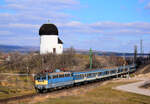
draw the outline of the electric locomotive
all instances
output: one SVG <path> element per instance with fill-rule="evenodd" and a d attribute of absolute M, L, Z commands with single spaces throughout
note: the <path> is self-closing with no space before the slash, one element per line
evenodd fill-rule
<path fill-rule="evenodd" d="M 65 87 L 71 85 L 73 85 L 74 81 L 73 82 L 73 77 L 71 72 L 56 72 L 52 73 L 47 73 L 39 74 L 35 76 L 35 88 L 38 92 L 42 92 L 47 90 L 61 87 Z"/>

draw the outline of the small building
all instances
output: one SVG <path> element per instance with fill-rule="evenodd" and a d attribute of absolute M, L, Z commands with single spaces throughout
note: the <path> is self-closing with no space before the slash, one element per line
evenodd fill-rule
<path fill-rule="evenodd" d="M 63 52 L 63 43 L 59 37 L 58 36 L 59 32 L 58 34 L 58 30 L 57 28 L 54 24 L 46 23 L 48 24 L 43 24 L 40 28 L 39 32 L 40 38 L 40 54 L 45 54 L 49 53 L 62 54 Z"/>

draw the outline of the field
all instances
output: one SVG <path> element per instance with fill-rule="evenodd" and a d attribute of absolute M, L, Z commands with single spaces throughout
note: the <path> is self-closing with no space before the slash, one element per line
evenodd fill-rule
<path fill-rule="evenodd" d="M 117 86 L 115 85 L 126 84 L 124 83 L 120 83 L 122 82 L 116 83 L 112 82 L 114 83 L 110 83 L 103 86 L 101 86 L 90 91 L 82 95 L 82 94 L 78 96 L 72 96 L 64 97 L 60 98 L 50 99 L 45 102 L 41 103 L 36 103 L 39 104 L 50 104 L 48 103 L 55 104 L 61 104 L 59 103 L 64 104 L 149 104 L 150 102 L 150 97 L 140 95 L 129 93 L 113 90 L 112 91 L 112 87 Z"/>
<path fill-rule="evenodd" d="M 136 94 L 125 92 L 119 91 L 112 89 L 113 87 L 124 84 L 136 82 L 134 81 L 108 81 L 106 84 L 106 82 L 98 87 L 89 89 L 79 89 L 78 91 L 74 92 L 68 92 L 64 94 L 57 95 L 55 96 L 51 95 L 41 98 L 42 97 L 30 99 L 20 102 L 19 100 L 18 104 L 29 104 L 27 103 L 34 104 L 150 104 L 150 97 Z M 70 94 L 66 94 L 68 93 L 72 93 Z M 17 104 L 17 102 L 14 103 Z M 88 91 L 85 91 L 86 90 Z"/>
<path fill-rule="evenodd" d="M 32 79 L 31 77 L 21 76 L 11 76 L 1 75 L 0 78 L 1 76 L 1 80 L 4 80 L 0 82 L 0 99 L 8 98 L 11 97 L 25 95 L 30 93 L 34 93 L 35 92 Z"/>

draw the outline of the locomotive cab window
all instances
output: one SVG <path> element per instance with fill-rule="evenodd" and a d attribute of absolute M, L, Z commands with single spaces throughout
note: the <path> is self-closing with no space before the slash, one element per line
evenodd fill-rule
<path fill-rule="evenodd" d="M 46 80 L 46 76 L 42 76 L 42 80 Z"/>
<path fill-rule="evenodd" d="M 40 80 L 40 76 L 38 76 L 34 78 L 37 80 Z"/>
<path fill-rule="evenodd" d="M 63 78 L 64 76 L 64 74 L 61 74 L 60 73 L 59 78 Z"/>

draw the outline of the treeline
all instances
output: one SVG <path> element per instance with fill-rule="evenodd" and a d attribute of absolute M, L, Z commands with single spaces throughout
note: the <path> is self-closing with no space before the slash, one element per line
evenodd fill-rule
<path fill-rule="evenodd" d="M 89 67 L 89 55 L 87 55 L 77 54 L 73 48 L 71 48 L 67 50 L 62 54 L 61 55 L 51 54 L 41 55 L 38 53 L 34 53 L 24 54 L 17 52 L 9 53 L 10 59 L 6 61 L 5 61 L 1 64 L 0 65 L 0 71 L 17 71 L 21 73 L 37 73 L 43 70 L 47 70 L 52 71 L 56 69 L 70 70 L 75 71 L 88 69 Z M 112 67 L 124 65 L 125 61 L 122 57 L 113 56 L 115 55 L 109 56 L 101 56 L 93 55 L 92 59 L 93 61 L 92 68 L 95 69 L 97 68 Z"/>

